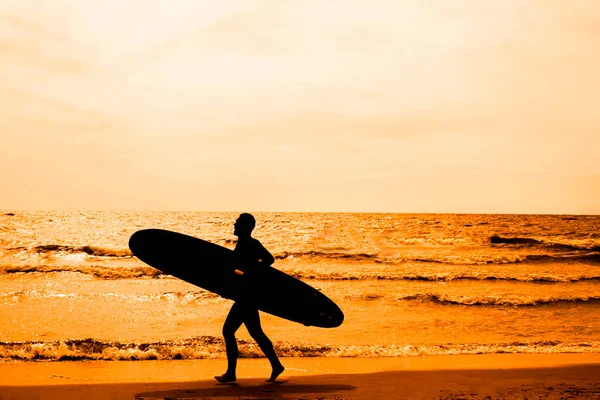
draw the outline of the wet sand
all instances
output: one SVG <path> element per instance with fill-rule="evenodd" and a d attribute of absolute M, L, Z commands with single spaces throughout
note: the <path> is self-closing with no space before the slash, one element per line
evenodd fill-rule
<path fill-rule="evenodd" d="M 158 361 L 114 362 L 110 361 L 76 362 L 12 362 L 0 364 L 0 399 L 174 399 L 178 398 L 195 399 L 456 399 L 520 399 L 525 398 L 570 399 L 600 399 L 600 354 L 495 354 L 491 355 L 388 358 L 282 358 L 287 369 L 281 377 L 282 383 L 264 383 L 270 369 L 265 359 L 241 359 L 238 370 L 238 382 L 234 385 L 218 385 L 211 376 L 224 372 L 226 360 Z"/>

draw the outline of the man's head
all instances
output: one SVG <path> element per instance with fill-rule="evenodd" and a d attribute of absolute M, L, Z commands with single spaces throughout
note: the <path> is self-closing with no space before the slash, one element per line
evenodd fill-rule
<path fill-rule="evenodd" d="M 255 219 L 251 214 L 247 213 L 242 213 L 238 218 L 234 224 L 234 235 L 239 236 L 237 237 L 244 236 L 250 236 L 252 231 L 254 228 L 256 223 Z"/>

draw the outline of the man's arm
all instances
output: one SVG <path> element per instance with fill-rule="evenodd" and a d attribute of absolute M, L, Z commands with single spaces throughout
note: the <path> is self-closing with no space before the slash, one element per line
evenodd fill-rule
<path fill-rule="evenodd" d="M 262 245 L 259 240 L 254 239 L 254 246 L 253 253 L 256 258 L 253 260 L 254 266 L 249 272 L 251 271 L 255 273 L 273 264 L 275 260 L 271 253 Z M 239 276 L 245 275 L 245 272 L 238 267 L 234 272 Z"/>
<path fill-rule="evenodd" d="M 273 264 L 275 260 L 271 253 L 257 240 L 256 242 L 258 246 L 258 262 L 261 267 L 267 267 Z"/>

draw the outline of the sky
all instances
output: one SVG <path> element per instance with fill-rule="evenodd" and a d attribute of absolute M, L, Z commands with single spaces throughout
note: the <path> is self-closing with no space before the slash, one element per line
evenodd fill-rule
<path fill-rule="evenodd" d="M 210 1 L 188 0 L 0 0 L 0 171 L 2 178 L 0 210 L 123 210 L 528 213 L 600 214 L 600 3 L 596 0 L 400 0 Z"/>

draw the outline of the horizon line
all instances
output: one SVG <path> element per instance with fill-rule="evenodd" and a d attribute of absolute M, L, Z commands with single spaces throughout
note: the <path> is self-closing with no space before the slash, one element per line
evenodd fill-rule
<path fill-rule="evenodd" d="M 429 215 L 530 215 L 537 216 L 541 215 L 556 216 L 600 216 L 600 214 L 568 213 L 560 212 L 535 213 L 535 212 L 499 212 L 495 213 L 487 212 L 421 212 L 409 211 L 405 212 L 397 211 L 285 211 L 277 210 L 273 211 L 257 210 L 197 210 L 183 209 L 179 210 L 175 209 L 168 210 L 152 209 L 134 210 L 136 209 L 39 209 L 0 209 L 0 213 L 7 215 L 12 213 L 43 212 L 104 212 L 127 213 L 230 213 L 241 213 L 245 212 L 252 213 L 268 213 L 275 214 L 279 213 L 286 214 L 387 214 L 418 215 L 428 214 Z"/>

